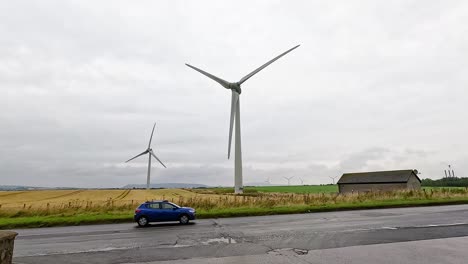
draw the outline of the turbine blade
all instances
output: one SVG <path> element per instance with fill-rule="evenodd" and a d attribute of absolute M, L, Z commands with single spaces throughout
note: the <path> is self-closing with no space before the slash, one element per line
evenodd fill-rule
<path fill-rule="evenodd" d="M 155 128 L 156 123 L 154 123 L 154 124 L 150 138 L 148 146 L 148 148 L 150 148 L 153 135 Z"/>
<path fill-rule="evenodd" d="M 301 45 L 298 45 L 286 51 L 269 61 L 258 68 L 244 77 L 239 81 L 239 84 L 241 84 L 263 69 L 272 63 L 277 60 L 281 57 L 295 49 Z"/>
<path fill-rule="evenodd" d="M 165 168 L 167 168 L 161 161 L 153 152 L 153 151 L 148 152 L 158 161 L 160 161 L 158 162 L 162 164 L 161 165 Z"/>
<path fill-rule="evenodd" d="M 130 159 L 125 162 L 128 162 L 138 157 L 148 153 L 148 150 L 145 151 Z"/>
<path fill-rule="evenodd" d="M 229 89 L 229 82 L 226 81 L 222 79 L 204 71 L 191 65 L 187 64 L 184 64 L 187 66 L 201 73 L 206 76 L 222 85 L 224 88 Z"/>
<path fill-rule="evenodd" d="M 236 91 L 232 90 L 231 110 L 230 121 L 229 135 L 228 150 L 228 158 L 229 160 L 230 156 L 232 137 L 233 128 L 235 113 L 236 113 L 237 103 L 239 99 L 239 95 Z"/>

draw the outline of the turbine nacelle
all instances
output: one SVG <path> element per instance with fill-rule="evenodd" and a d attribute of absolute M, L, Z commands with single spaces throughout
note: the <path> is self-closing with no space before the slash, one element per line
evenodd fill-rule
<path fill-rule="evenodd" d="M 228 87 L 230 88 L 227 88 L 237 92 L 239 94 L 241 94 L 242 90 L 241 91 L 240 83 L 236 82 L 234 83 L 229 83 Z"/>

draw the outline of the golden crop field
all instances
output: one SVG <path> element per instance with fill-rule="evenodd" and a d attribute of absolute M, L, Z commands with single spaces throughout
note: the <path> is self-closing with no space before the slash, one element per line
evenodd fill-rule
<path fill-rule="evenodd" d="M 129 190 L 44 190 L 22 191 L 0 191 L 0 208 L 6 209 L 9 208 L 32 208 L 51 207 L 63 205 L 78 204 L 92 204 L 96 205 L 110 203 L 117 205 L 128 204 L 132 204 L 136 205 L 147 200 L 158 199 L 166 199 L 175 201 L 181 199 L 185 199 L 195 197 L 218 197 L 218 195 L 200 194 L 181 189 L 168 189 L 146 190 Z"/>

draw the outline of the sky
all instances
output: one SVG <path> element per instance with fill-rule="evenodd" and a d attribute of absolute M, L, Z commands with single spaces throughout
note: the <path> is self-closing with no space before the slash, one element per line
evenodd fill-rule
<path fill-rule="evenodd" d="M 343 173 L 379 170 L 418 169 L 421 178 L 442 178 L 449 163 L 459 177 L 468 171 L 468 110 L 468 1 L 251 1 L 20 1 L 0 2 L 0 185 L 64 186 L 77 187 L 121 187 L 125 184 L 146 184 L 147 157 L 125 162 L 146 149 L 153 123 L 157 122 L 152 148 L 168 169 L 153 162 L 152 183 L 172 182 L 230 186 L 234 184 L 234 159 L 227 160 L 230 102 L 230 91 L 183 64 L 189 63 L 226 80 L 235 82 L 270 59 L 297 44 L 301 46 L 272 64 L 243 84 L 240 98 L 244 183 L 265 182 L 268 178 L 272 184 L 286 184 L 284 177 L 294 176 L 290 184 L 324 184 Z"/>

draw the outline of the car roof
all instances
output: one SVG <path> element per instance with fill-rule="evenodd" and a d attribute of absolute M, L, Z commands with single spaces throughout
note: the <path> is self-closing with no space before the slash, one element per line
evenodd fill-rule
<path fill-rule="evenodd" d="M 153 200 L 151 201 L 147 201 L 144 203 L 155 203 L 166 202 L 170 202 L 167 200 Z"/>

